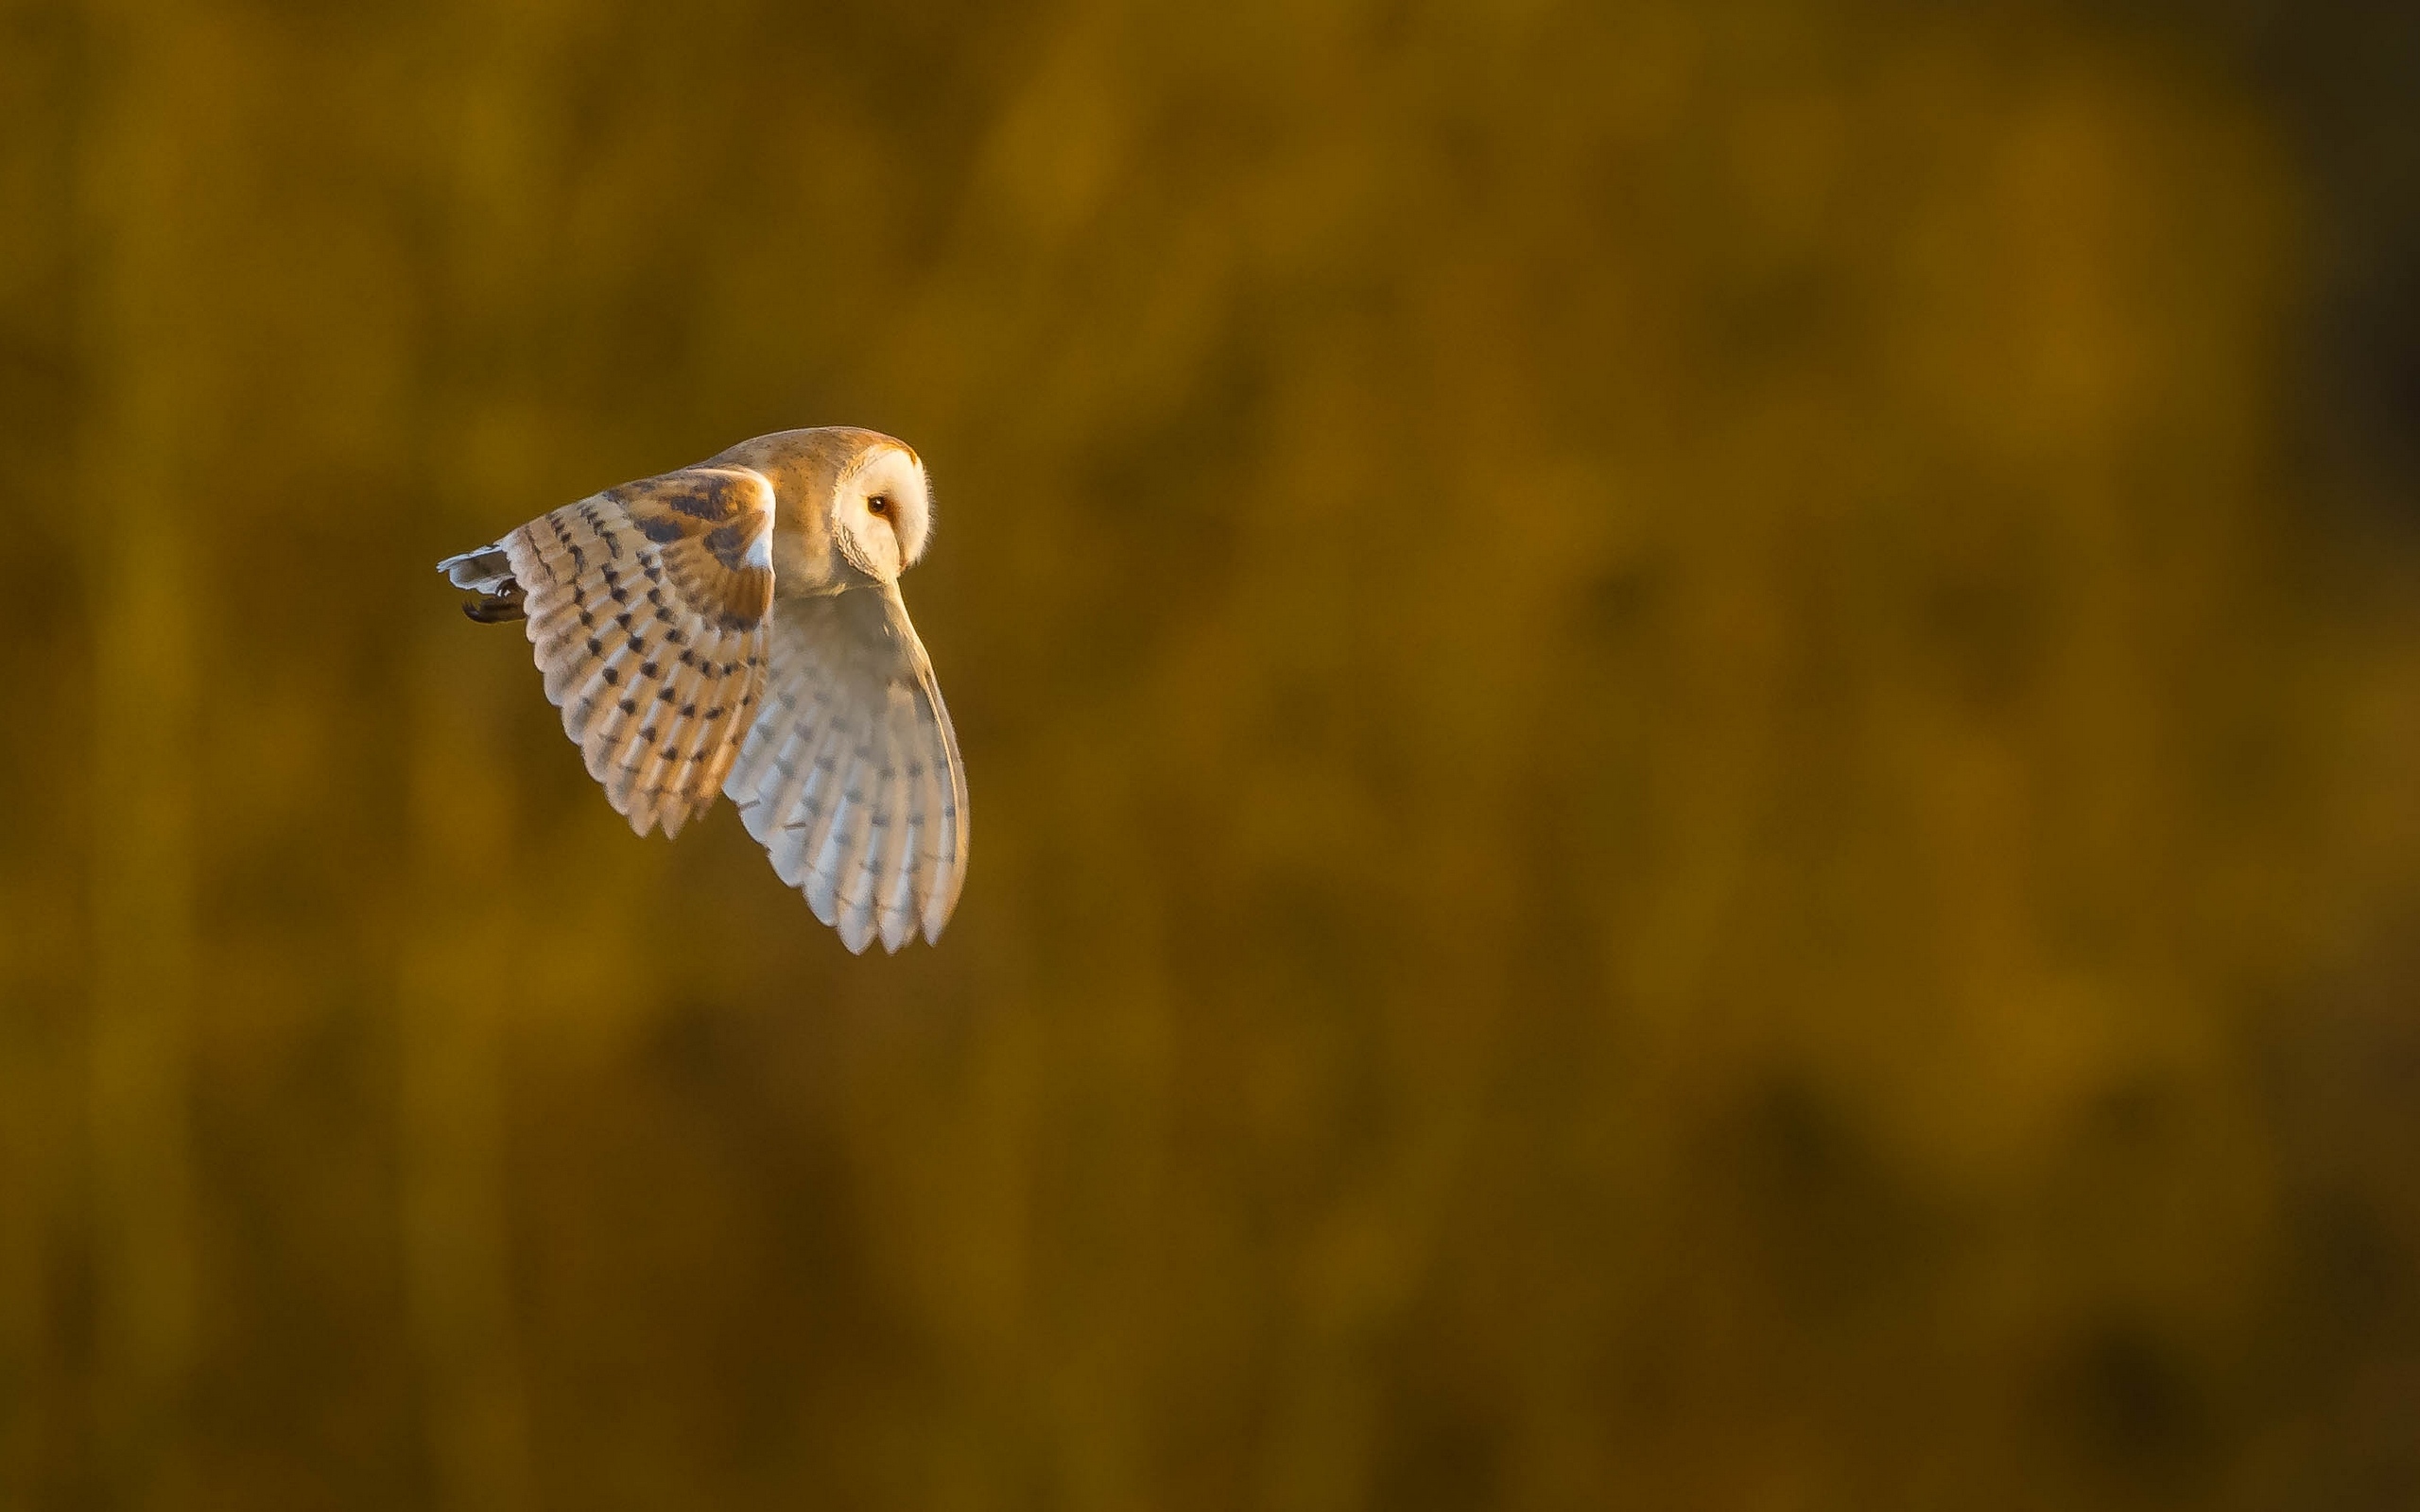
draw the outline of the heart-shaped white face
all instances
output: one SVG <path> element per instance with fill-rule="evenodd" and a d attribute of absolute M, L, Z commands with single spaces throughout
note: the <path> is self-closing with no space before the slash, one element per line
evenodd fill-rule
<path fill-rule="evenodd" d="M 831 511 L 834 532 L 845 557 L 855 565 L 878 580 L 890 581 L 922 556 L 930 531 L 931 510 L 927 483 L 920 460 L 905 447 L 886 442 L 873 447 L 839 476 Z"/>

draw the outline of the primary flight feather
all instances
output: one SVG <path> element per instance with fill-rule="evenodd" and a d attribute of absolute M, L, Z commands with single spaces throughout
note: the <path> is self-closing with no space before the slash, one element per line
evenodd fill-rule
<path fill-rule="evenodd" d="M 782 877 L 856 953 L 877 937 L 893 953 L 916 933 L 937 941 L 963 885 L 969 838 L 964 773 L 950 718 L 898 589 L 898 577 L 922 556 L 931 529 L 931 503 L 924 467 L 910 447 L 871 430 L 826 426 L 755 437 L 692 467 L 610 489 L 535 519 L 492 544 L 439 563 L 452 583 L 476 593 L 464 611 L 485 624 L 525 619 L 547 696 L 609 799 L 641 835 L 659 825 L 668 837 L 724 791 Z"/>

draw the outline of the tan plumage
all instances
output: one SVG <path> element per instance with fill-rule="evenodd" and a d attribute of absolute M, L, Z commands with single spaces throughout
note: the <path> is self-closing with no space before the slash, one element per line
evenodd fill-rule
<path fill-rule="evenodd" d="M 937 941 L 961 889 L 969 845 L 963 769 L 945 706 L 896 585 L 929 538 L 930 505 L 922 464 L 906 445 L 873 432 L 830 427 L 755 438 L 694 467 L 612 489 L 538 518 L 492 545 L 439 564 L 453 582 L 480 594 L 465 610 L 483 622 L 525 616 L 547 696 L 610 800 L 640 834 L 658 825 L 670 836 L 726 790 L 783 879 L 856 952 L 878 936 L 893 952 L 918 932 Z"/>

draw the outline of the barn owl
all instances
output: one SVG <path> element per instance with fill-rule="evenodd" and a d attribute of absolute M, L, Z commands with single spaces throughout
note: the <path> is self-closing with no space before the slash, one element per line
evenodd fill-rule
<path fill-rule="evenodd" d="M 438 565 L 453 584 L 475 593 L 464 611 L 482 624 L 524 619 L 547 696 L 613 805 L 642 836 L 657 825 L 670 837 L 723 790 L 781 876 L 856 954 L 877 936 L 893 953 L 917 931 L 936 942 L 959 898 L 970 850 L 964 771 L 949 716 L 897 585 L 926 546 L 933 513 L 923 462 L 905 443 L 869 430 L 832 427 L 786 431 L 746 440 L 695 466 L 602 490 Z"/>

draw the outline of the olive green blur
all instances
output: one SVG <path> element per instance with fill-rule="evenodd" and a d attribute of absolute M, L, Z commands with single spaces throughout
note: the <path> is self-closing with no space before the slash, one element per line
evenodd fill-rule
<path fill-rule="evenodd" d="M 2415 411 L 2363 355 L 2413 339 L 2353 251 L 2375 187 L 2307 72 L 2364 61 L 2196 20 L 2194 8 L 1650 0 L 1003 5 L 5 0 L 0 18 L 0 427 L 10 658 L 0 797 L 0 1506 L 125 1512 L 760 1508 L 1235 1512 L 2409 1507 L 2420 1486 L 2420 511 L 2403 461 Z M 580 767 L 515 627 L 472 625 L 431 564 L 557 506 L 775 429 L 834 422 L 904 437 L 932 470 L 939 528 L 904 591 L 956 718 L 973 798 L 972 877 L 940 946 L 851 958 L 720 804 L 673 844 L 633 837 Z"/>

